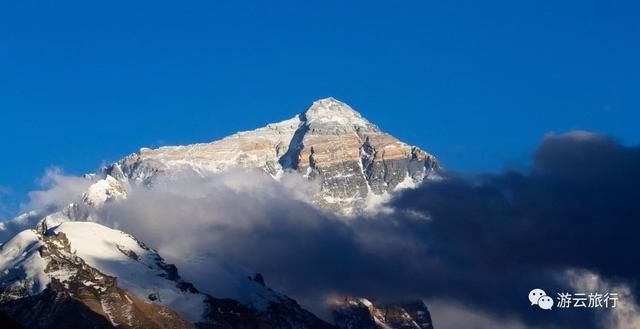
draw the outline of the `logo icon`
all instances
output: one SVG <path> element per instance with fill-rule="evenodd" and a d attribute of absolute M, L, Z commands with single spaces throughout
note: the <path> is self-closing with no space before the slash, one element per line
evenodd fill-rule
<path fill-rule="evenodd" d="M 531 290 L 528 296 L 529 300 L 531 303 L 531 305 L 537 305 L 542 309 L 547 310 L 551 310 L 554 304 L 553 298 L 547 296 L 544 290 L 536 288 L 536 289 Z"/>
<path fill-rule="evenodd" d="M 542 296 L 538 301 L 538 306 L 542 309 L 547 310 L 551 310 L 552 306 L 553 308 L 554 303 L 553 299 L 549 296 Z"/>

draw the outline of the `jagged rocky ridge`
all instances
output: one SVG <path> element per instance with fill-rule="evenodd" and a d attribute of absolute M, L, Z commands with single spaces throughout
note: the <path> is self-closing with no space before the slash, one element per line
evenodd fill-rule
<path fill-rule="evenodd" d="M 80 199 L 51 214 L 30 212 L 0 226 L 1 243 L 16 231 L 22 231 L 0 248 L 0 311 L 27 328 L 65 328 L 72 327 L 113 328 L 328 328 L 333 327 L 302 308 L 293 300 L 266 287 L 261 279 L 242 277 L 243 282 L 252 292 L 251 303 L 208 295 L 181 279 L 175 266 L 168 264 L 154 251 L 128 234 L 93 223 L 95 210 L 112 201 L 126 199 L 128 185 L 139 184 L 152 188 L 155 177 L 185 170 L 219 172 L 238 167 L 260 170 L 277 180 L 287 171 L 294 171 L 320 183 L 320 189 L 312 202 L 322 209 L 347 216 L 367 211 L 396 190 L 413 186 L 426 179 L 437 178 L 440 168 L 434 157 L 414 146 L 410 146 L 383 132 L 347 105 L 332 98 L 316 101 L 307 111 L 291 119 L 248 132 L 242 132 L 212 143 L 144 149 L 104 168 L 97 174 L 86 175 L 92 184 Z M 349 302 L 334 305 L 335 324 L 340 328 L 430 328 L 431 322 L 424 304 L 375 306 L 365 299 L 346 297 Z M 83 322 L 72 322 L 79 313 Z M 109 247 L 95 249 L 95 242 Z M 382 308 L 386 317 L 380 318 Z"/>
<path fill-rule="evenodd" d="M 381 198 L 399 188 L 414 186 L 425 179 L 437 177 L 440 167 L 434 156 L 414 146 L 409 145 L 382 131 L 346 104 L 331 97 L 314 102 L 309 109 L 293 118 L 251 131 L 239 133 L 211 143 L 144 149 L 102 169 L 102 175 L 109 175 L 124 182 L 151 184 L 156 175 L 184 169 L 217 172 L 236 167 L 259 169 L 277 179 L 287 170 L 295 171 L 320 182 L 320 191 L 313 201 L 322 208 L 345 215 L 357 214 L 368 208 Z"/>

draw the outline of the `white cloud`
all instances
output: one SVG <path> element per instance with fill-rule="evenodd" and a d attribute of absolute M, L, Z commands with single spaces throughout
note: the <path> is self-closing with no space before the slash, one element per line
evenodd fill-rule
<path fill-rule="evenodd" d="M 30 211 L 34 210 L 39 211 L 47 209 L 58 209 L 79 198 L 87 189 L 90 185 L 91 181 L 83 177 L 65 175 L 60 168 L 54 167 L 47 170 L 45 174 L 39 181 L 40 189 L 28 193 L 29 201 L 21 205 L 21 211 Z"/>
<path fill-rule="evenodd" d="M 603 328 L 617 329 L 640 328 L 640 306 L 634 301 L 636 300 L 629 286 L 621 283 L 613 283 L 603 279 L 597 274 L 589 271 L 581 270 L 572 270 L 566 272 L 566 279 L 576 291 L 589 293 L 593 292 L 602 293 L 618 293 L 617 308 L 610 308 L 601 310 L 604 312 L 601 324 Z"/>
<path fill-rule="evenodd" d="M 244 267 L 260 271 L 264 269 L 249 266 L 258 263 L 265 264 L 273 254 L 260 261 L 252 256 L 281 252 L 288 245 L 295 245 L 294 235 L 300 230 L 301 234 L 315 230 L 314 225 L 321 226 L 319 221 L 322 217 L 307 203 L 316 186 L 297 174 L 286 174 L 277 182 L 262 173 L 242 171 L 231 171 L 219 174 L 202 175 L 191 172 L 175 173 L 170 176 L 160 176 L 153 182 L 153 189 L 134 185 L 128 192 L 128 199 L 106 205 L 98 214 L 99 221 L 105 225 L 127 231 L 159 251 L 166 258 L 177 265 L 182 275 L 198 287 L 218 297 L 238 298 L 238 280 L 245 280 L 246 276 L 237 273 L 252 273 Z M 283 262 L 274 260 L 274 265 Z M 286 224 L 293 219 L 295 223 Z"/>

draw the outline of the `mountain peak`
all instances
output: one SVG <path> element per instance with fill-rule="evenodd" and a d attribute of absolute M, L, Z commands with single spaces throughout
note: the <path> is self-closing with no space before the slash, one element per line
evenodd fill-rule
<path fill-rule="evenodd" d="M 333 97 L 328 97 L 320 99 L 319 99 L 313 102 L 312 108 L 314 106 L 322 106 L 326 107 L 335 106 L 342 106 L 351 108 L 347 105 L 347 104 Z"/>
<path fill-rule="evenodd" d="M 347 104 L 332 97 L 325 98 L 315 101 L 302 115 L 302 119 L 308 123 L 317 122 L 327 123 L 331 122 L 341 124 L 351 124 L 361 126 L 369 125 L 371 124 L 356 111 Z"/>
<path fill-rule="evenodd" d="M 320 191 L 314 194 L 312 202 L 322 208 L 340 214 L 355 214 L 370 209 L 375 210 L 378 204 L 395 190 L 414 186 L 424 180 L 437 177 L 440 170 L 437 160 L 430 154 L 416 147 L 411 146 L 382 131 L 345 103 L 330 97 L 315 101 L 308 109 L 292 119 L 275 123 L 250 131 L 241 132 L 211 143 L 145 149 L 105 168 L 102 176 L 110 175 L 126 183 L 137 183 L 150 184 L 156 174 L 176 172 L 186 169 L 198 172 L 221 172 L 235 167 L 260 169 L 277 180 L 287 171 L 295 171 L 320 184 Z"/>

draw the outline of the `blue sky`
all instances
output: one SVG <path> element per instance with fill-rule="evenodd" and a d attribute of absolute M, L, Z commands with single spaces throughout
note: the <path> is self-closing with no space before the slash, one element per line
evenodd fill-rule
<path fill-rule="evenodd" d="M 57 166 L 74 175 L 96 170 L 101 163 L 113 161 L 142 147 L 207 141 L 289 117 L 305 109 L 313 100 L 331 95 L 350 104 L 372 121 L 401 139 L 420 146 L 438 156 L 447 168 L 464 171 L 494 171 L 509 166 L 526 166 L 531 152 L 545 133 L 581 129 L 609 134 L 627 144 L 640 144 L 640 131 L 635 123 L 640 121 L 640 41 L 639 5 L 632 2 L 584 1 L 403 1 L 401 5 L 387 1 L 213 1 L 192 2 L 138 1 L 75 2 L 31 1 L 5 1 L 0 4 L 0 192 L 0 217 L 34 188 L 47 167 Z"/>

